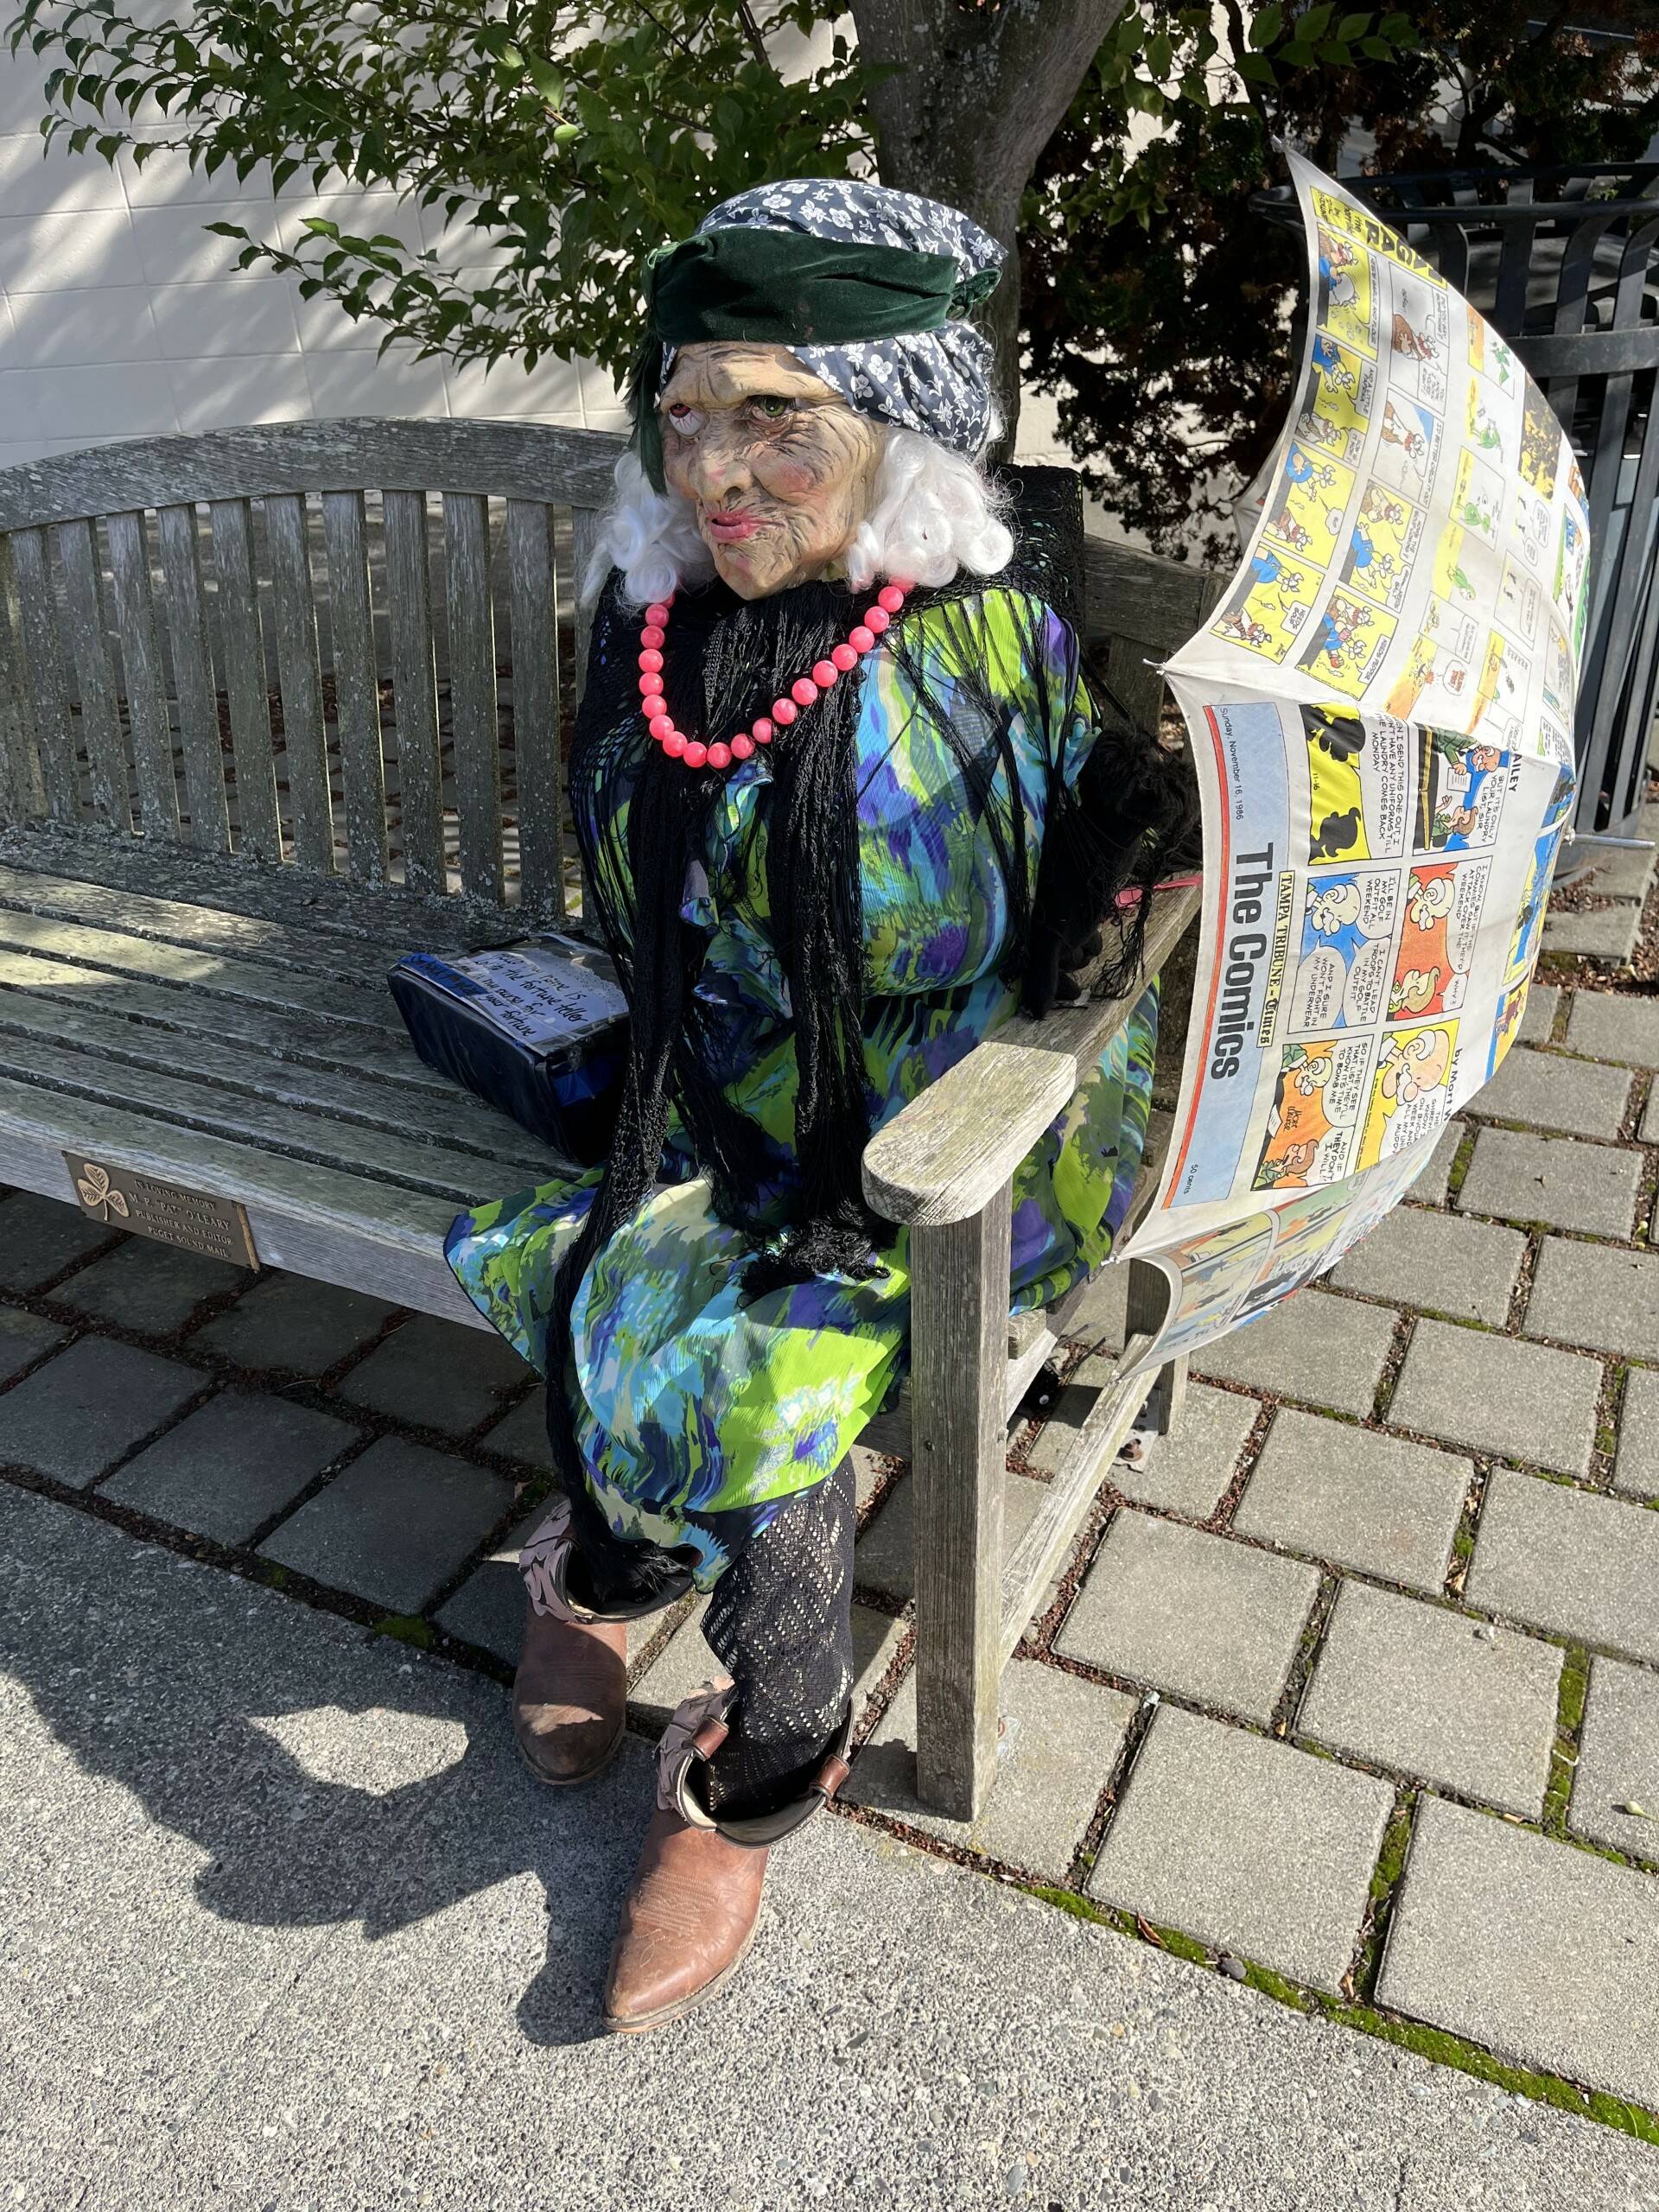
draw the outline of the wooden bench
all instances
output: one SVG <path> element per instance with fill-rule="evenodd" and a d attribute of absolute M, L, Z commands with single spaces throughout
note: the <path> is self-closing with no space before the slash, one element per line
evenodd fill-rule
<path fill-rule="evenodd" d="M 493 943 L 569 915 L 575 880 L 563 843 L 561 772 L 585 639 L 575 594 L 620 441 L 602 435 L 506 424 L 335 420 L 110 445 L 0 473 L 0 1181 L 74 1202 L 66 1151 L 242 1205 L 260 1262 L 481 1327 L 442 1258 L 442 1235 L 458 1206 L 547 1175 L 550 1161 L 534 1139 L 426 1069 L 410 1049 L 384 980 L 400 952 Z M 999 1484 L 1007 1413 L 1058 1342 L 1052 1317 L 1007 1319 L 1008 1178 L 1127 1009 L 1089 1005 L 984 1045 L 882 1132 L 867 1155 L 871 1202 L 915 1232 L 914 1433 L 922 1791 L 945 1812 L 976 1810 L 991 1772 L 998 1675 L 1147 1388 L 1106 1394 L 1014 1557 L 1001 1560 Z M 1155 714 L 1160 689 L 1147 665 L 1190 632 L 1208 604 L 1204 574 L 1090 541 L 1087 628 L 1130 703 Z M 1159 925 L 1160 953 L 1191 917 L 1190 898 Z M 1179 1378 L 1164 1378 L 1151 1417 L 1170 1418 Z"/>

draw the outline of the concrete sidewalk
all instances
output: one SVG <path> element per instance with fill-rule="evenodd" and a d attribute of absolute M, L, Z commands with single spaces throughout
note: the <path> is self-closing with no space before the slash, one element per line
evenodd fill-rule
<path fill-rule="evenodd" d="M 556 2208 L 991 2207 L 1135 2212 L 1648 2212 L 1659 2205 L 1659 2151 L 1316 2018 L 836 1817 L 818 1821 L 778 1858 L 757 1956 L 731 1994 L 701 2019 L 639 2042 L 595 2037 L 597 1999 L 614 1908 L 647 1808 L 643 1745 L 588 1793 L 538 1790 L 513 1759 L 498 1684 L 36 1496 L 1 1487 L 0 1535 L 0 2204 L 87 2212 L 223 2204 L 257 2212 L 378 2212 L 378 2207 Z"/>

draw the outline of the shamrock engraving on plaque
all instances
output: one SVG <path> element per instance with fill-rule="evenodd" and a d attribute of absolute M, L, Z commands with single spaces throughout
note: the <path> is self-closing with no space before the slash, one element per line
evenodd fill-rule
<path fill-rule="evenodd" d="M 63 1155 L 82 1210 L 92 1218 L 111 1227 L 119 1227 L 204 1255 L 257 1269 L 260 1265 L 245 1207 L 240 1203 L 66 1151 Z"/>

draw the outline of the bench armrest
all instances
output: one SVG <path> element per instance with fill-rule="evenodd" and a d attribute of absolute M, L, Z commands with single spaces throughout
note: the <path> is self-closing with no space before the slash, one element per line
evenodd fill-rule
<path fill-rule="evenodd" d="M 912 1225 L 937 1226 L 971 1218 L 1003 1187 L 1030 1149 L 1075 1094 L 1080 1073 L 1126 1022 L 1136 1000 L 1133 992 L 1111 1001 L 1081 1001 L 1039 1020 L 1019 1018 L 973 1050 L 873 1136 L 863 1154 L 863 1185 L 868 1204 L 884 1219 Z M 1199 912 L 1200 893 L 1196 887 L 1161 898 L 1147 933 L 1145 966 L 1150 976 Z"/>

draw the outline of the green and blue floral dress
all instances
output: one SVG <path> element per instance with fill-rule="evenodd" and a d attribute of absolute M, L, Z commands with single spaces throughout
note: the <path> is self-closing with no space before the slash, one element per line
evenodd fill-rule
<path fill-rule="evenodd" d="M 704 1589 L 788 1498 L 824 1479 L 896 1390 L 906 1363 L 908 1309 L 907 1234 L 896 1229 L 872 1277 L 823 1276 L 741 1300 L 740 1279 L 756 1243 L 715 1212 L 709 1185 L 677 1127 L 663 1182 L 595 1256 L 575 1293 L 568 1371 L 557 1379 L 592 1494 L 617 1535 L 681 1548 Z M 864 1060 L 873 1128 L 888 1119 L 1017 1012 L 1018 986 L 998 975 L 1008 931 L 1007 889 L 984 822 L 976 822 L 957 762 L 885 644 L 862 663 L 857 755 L 865 972 Z M 715 1078 L 752 1126 L 757 1158 L 785 1191 L 794 1166 L 795 1052 L 786 991 L 769 932 L 765 846 L 769 760 L 760 751 L 725 774 L 702 868 L 689 873 L 683 917 L 708 938 L 699 989 Z M 1158 1021 L 1155 984 L 1017 1173 L 1013 1195 L 1011 1312 L 1049 1303 L 1108 1257 L 1142 1158 Z M 1058 616 L 1039 608 L 1044 682 L 1030 678 L 1030 604 L 990 588 L 969 605 L 981 667 L 1007 713 L 1033 884 L 1051 754 L 1073 782 L 1093 737 L 1074 632 Z M 545 1374 L 550 1304 L 559 1262 L 578 1234 L 601 1177 L 598 1170 L 557 1179 L 462 1212 L 446 1239 L 450 1266 L 480 1310 L 531 1364 Z M 922 607 L 906 620 L 923 650 L 931 696 L 950 698 L 961 631 Z M 626 806 L 626 779 L 614 790 L 572 794 L 577 806 Z"/>

